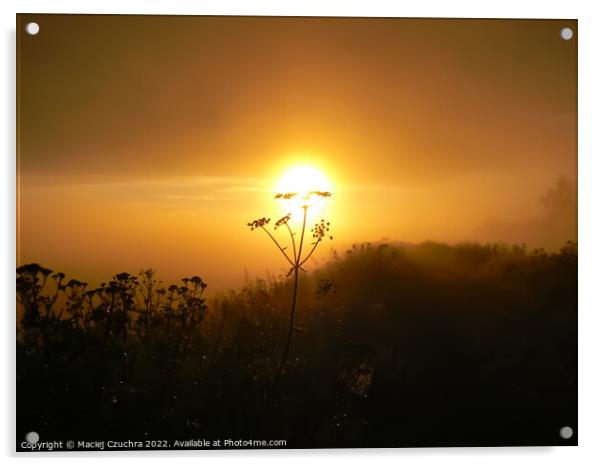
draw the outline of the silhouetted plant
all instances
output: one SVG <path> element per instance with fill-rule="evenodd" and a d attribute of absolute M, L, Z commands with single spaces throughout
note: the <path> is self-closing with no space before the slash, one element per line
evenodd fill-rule
<path fill-rule="evenodd" d="M 62 320 L 64 307 L 58 308 L 57 301 L 59 296 L 59 292 L 64 291 L 68 298 L 67 307 L 73 304 L 68 300 L 76 298 L 73 293 L 84 290 L 87 284 L 72 280 L 67 285 L 63 285 L 65 274 L 61 273 L 54 273 L 49 269 L 42 267 L 36 263 L 32 263 L 17 267 L 16 289 L 17 301 L 22 307 L 22 318 L 20 319 L 21 335 L 29 344 L 39 347 L 45 346 L 49 338 L 53 338 L 53 332 L 61 332 L 71 325 L 71 320 Z M 54 280 L 54 292 L 47 286 L 49 277 Z"/>
<path fill-rule="evenodd" d="M 300 271 L 304 270 L 302 266 L 308 261 L 324 238 L 327 237 L 332 240 L 332 236 L 328 234 L 331 225 L 322 218 L 311 230 L 313 241 L 309 253 L 303 254 L 303 250 L 307 225 L 307 219 L 308 209 L 318 201 L 325 198 L 331 197 L 331 193 L 324 191 L 310 191 L 304 194 L 294 193 L 277 193 L 274 199 L 290 200 L 301 195 L 301 207 L 303 214 L 299 243 L 297 244 L 295 237 L 299 232 L 293 232 L 289 223 L 292 217 L 290 212 L 275 222 L 274 231 L 283 226 L 288 230 L 293 255 L 288 254 L 285 247 L 274 237 L 266 227 L 272 219 L 263 217 L 252 221 L 247 224 L 252 231 L 258 228 L 262 229 L 273 242 L 291 267 L 287 276 L 293 275 L 293 287 L 288 330 L 285 343 L 279 365 L 276 372 L 268 398 L 273 395 L 278 385 L 279 380 L 286 364 L 295 327 L 295 321 L 298 293 L 299 275 Z"/>
<path fill-rule="evenodd" d="M 199 276 L 182 279 L 183 285 L 171 285 L 167 290 L 159 287 L 160 282 L 154 278 L 155 271 L 151 269 L 141 270 L 139 277 L 123 272 L 115 275 L 112 280 L 95 289 L 87 289 L 87 283 L 74 279 L 66 281 L 64 273 L 57 273 L 33 263 L 18 267 L 16 283 L 17 300 L 22 309 L 18 329 L 21 339 L 42 348 L 49 336 L 55 341 L 67 338 L 67 329 L 76 329 L 95 339 L 108 343 L 120 340 L 125 343 L 132 336 L 137 336 L 138 342 L 148 342 L 153 338 L 166 341 L 174 351 L 185 351 L 204 317 L 207 307 L 204 296 L 207 286 Z M 54 287 L 48 284 L 48 278 L 54 279 Z"/>

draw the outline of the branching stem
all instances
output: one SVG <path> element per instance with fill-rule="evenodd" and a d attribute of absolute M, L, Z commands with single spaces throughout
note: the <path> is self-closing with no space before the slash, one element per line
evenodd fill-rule
<path fill-rule="evenodd" d="M 299 263 L 300 268 L 311 256 L 317 247 L 320 242 L 319 238 L 314 244 L 313 247 L 309 253 L 305 258 L 304 260 Z"/>
<path fill-rule="evenodd" d="M 270 232 L 263 226 L 261 226 L 261 227 L 266 234 L 270 237 L 287 260 L 291 265 L 291 266 L 296 267 L 296 265 L 289 257 L 285 252 L 278 242 Z"/>
<path fill-rule="evenodd" d="M 288 230 L 290 235 L 293 248 L 293 254 L 296 260 L 297 255 L 296 250 L 296 243 L 294 238 L 294 234 L 291 229 L 287 221 L 285 224 Z"/>

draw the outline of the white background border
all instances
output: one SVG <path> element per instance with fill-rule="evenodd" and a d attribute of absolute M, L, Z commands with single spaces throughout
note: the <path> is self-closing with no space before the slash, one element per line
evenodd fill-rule
<path fill-rule="evenodd" d="M 341 1 L 309 0 L 294 2 L 279 1 L 223 0 L 204 1 L 182 0 L 45 0 L 1 0 L 0 5 L 3 43 L 0 70 L 2 109 L 0 113 L 0 140 L 3 148 L 0 168 L 2 201 L 0 205 L 1 233 L 0 287 L 1 309 L 0 339 L 2 378 L 0 385 L 0 442 L 2 453 L 10 462 L 15 461 L 14 403 L 15 389 L 14 337 L 15 267 L 15 13 L 219 14 L 224 15 L 355 16 L 532 18 L 577 18 L 579 45 L 579 443 L 580 447 L 546 448 L 484 448 L 371 450 L 242 451 L 94 453 L 19 455 L 26 464 L 38 458 L 46 462 L 61 464 L 69 459 L 85 463 L 109 460 L 113 463 L 163 463 L 175 459 L 193 462 L 244 462 L 249 465 L 318 463 L 343 462 L 348 466 L 375 461 L 392 464 L 508 465 L 537 464 L 555 465 L 580 464 L 602 464 L 601 398 L 602 394 L 602 302 L 598 290 L 602 285 L 600 274 L 602 234 L 600 217 L 602 198 L 601 162 L 602 154 L 602 123 L 596 118 L 602 107 L 601 91 L 602 19 L 598 2 L 592 0 L 540 1 L 474 1 L 458 0 L 424 1 L 345 0 Z"/>

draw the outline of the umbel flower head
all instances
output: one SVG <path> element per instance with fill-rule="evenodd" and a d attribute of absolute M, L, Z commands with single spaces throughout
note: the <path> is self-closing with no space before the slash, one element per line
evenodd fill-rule
<path fill-rule="evenodd" d="M 325 191 L 311 191 L 305 196 L 317 196 L 323 198 L 330 197 L 333 195 L 329 192 Z"/>
<path fill-rule="evenodd" d="M 278 193 L 275 195 L 275 199 L 282 199 L 289 200 L 298 195 L 298 193 Z"/>
<path fill-rule="evenodd" d="M 290 221 L 291 217 L 291 213 L 289 213 L 275 222 L 274 230 L 283 225 L 285 225 Z"/>
<path fill-rule="evenodd" d="M 330 222 L 327 222 L 323 219 L 321 219 L 320 222 L 316 223 L 314 227 L 311 230 L 313 238 L 318 242 L 322 240 L 326 236 L 330 229 Z M 328 235 L 329 239 L 333 239 L 332 235 Z"/>
<path fill-rule="evenodd" d="M 303 195 L 296 192 L 282 193 L 278 193 L 275 195 L 275 199 L 280 199 L 289 200 L 300 195 L 303 199 L 307 200 L 313 197 L 317 197 L 324 198 L 333 196 L 330 192 L 325 191 L 309 191 Z"/>
<path fill-rule="evenodd" d="M 246 224 L 250 227 L 251 231 L 257 228 L 263 227 L 269 223 L 271 219 L 263 217 L 252 221 Z"/>
<path fill-rule="evenodd" d="M 305 208 L 322 199 L 329 197 L 331 197 L 331 193 L 327 191 L 309 191 L 303 194 L 296 192 L 278 193 L 275 195 L 275 199 L 287 200 L 298 199 L 299 206 Z"/>

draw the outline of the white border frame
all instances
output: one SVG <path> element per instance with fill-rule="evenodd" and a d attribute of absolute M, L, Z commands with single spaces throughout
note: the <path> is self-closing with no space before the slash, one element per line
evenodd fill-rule
<path fill-rule="evenodd" d="M 602 24 L 598 2 L 584 0 L 532 2 L 512 0 L 501 1 L 433 0 L 398 2 L 380 0 L 360 1 L 355 0 L 331 1 L 308 0 L 295 2 L 272 0 L 217 0 L 207 1 L 177 0 L 95 0 L 81 1 L 3 0 L 0 4 L 3 33 L 1 90 L 4 103 L 0 127 L 4 150 L 0 172 L 2 176 L 2 200 L 0 214 L 3 221 L 0 276 L 1 316 L 2 380 L 0 387 L 2 402 L 0 429 L 2 452 L 11 462 L 15 459 L 14 406 L 15 385 L 14 338 L 15 210 L 15 13 L 206 14 L 227 15 L 449 17 L 514 18 L 549 18 L 578 19 L 579 53 L 579 395 L 579 447 L 535 448 L 461 448 L 447 449 L 238 451 L 91 453 L 18 454 L 27 463 L 38 458 L 62 464 L 68 458 L 80 462 L 105 461 L 131 463 L 164 462 L 171 458 L 193 462 L 218 460 L 231 462 L 239 460 L 263 466 L 267 463 L 301 464 L 311 460 L 322 464 L 339 459 L 352 466 L 374 460 L 393 464 L 439 463 L 469 465 L 487 465 L 528 464 L 564 465 L 568 463 L 587 464 L 602 464 L 601 414 L 602 374 L 600 362 L 602 321 L 602 301 L 597 291 L 602 279 L 596 273 L 602 261 L 602 231 L 600 217 L 601 187 L 602 129 L 595 116 L 602 105 L 600 88 L 602 81 L 600 53 L 602 42 Z"/>

